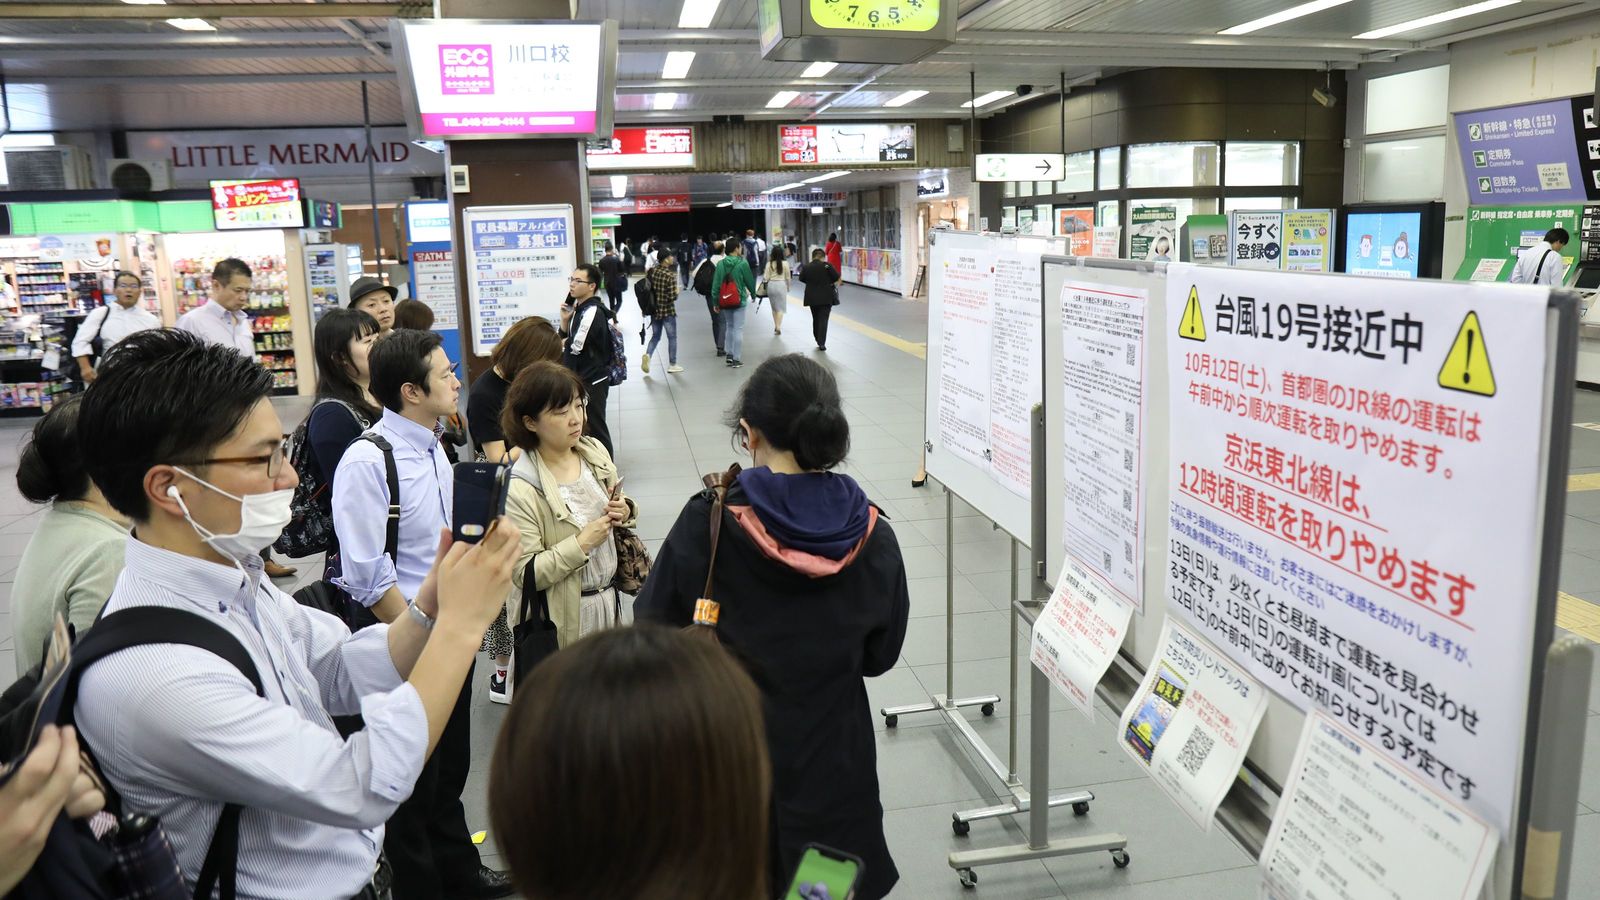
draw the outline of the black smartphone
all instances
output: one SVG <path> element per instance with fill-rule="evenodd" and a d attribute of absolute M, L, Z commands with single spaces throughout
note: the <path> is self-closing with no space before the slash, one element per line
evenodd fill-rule
<path fill-rule="evenodd" d="M 853 855 L 816 844 L 808 844 L 803 853 L 784 900 L 852 900 L 864 865 L 862 861 Z"/>
<path fill-rule="evenodd" d="M 507 489 L 509 481 L 509 467 L 492 462 L 461 462 L 454 466 L 454 497 L 452 515 L 452 536 L 455 541 L 477 543 L 486 535 L 489 525 L 505 511 Z"/>

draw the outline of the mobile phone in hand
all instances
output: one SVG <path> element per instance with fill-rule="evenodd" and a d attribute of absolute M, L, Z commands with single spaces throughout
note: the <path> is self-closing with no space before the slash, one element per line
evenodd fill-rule
<path fill-rule="evenodd" d="M 809 844 L 805 849 L 783 900 L 852 900 L 864 865 L 860 859 L 847 853 L 815 844 Z"/>
<path fill-rule="evenodd" d="M 613 501 L 618 500 L 621 495 L 623 483 L 626 476 L 618 477 L 617 482 L 611 487 L 609 494 L 609 499 Z"/>
<path fill-rule="evenodd" d="M 454 501 L 452 513 L 452 536 L 455 541 L 474 543 L 481 541 L 496 518 L 504 514 L 510 468 L 501 464 L 486 462 L 461 462 L 454 466 Z"/>

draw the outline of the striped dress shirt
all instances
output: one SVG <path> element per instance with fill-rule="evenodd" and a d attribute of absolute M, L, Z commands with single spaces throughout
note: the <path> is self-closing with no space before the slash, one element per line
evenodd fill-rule
<path fill-rule="evenodd" d="M 125 566 L 106 608 L 108 613 L 135 606 L 162 606 L 194 612 L 226 628 L 248 650 L 263 680 L 266 697 L 258 697 L 248 679 L 228 662 L 202 649 L 182 645 L 152 645 L 128 649 L 101 660 L 82 677 L 75 721 L 106 777 L 122 796 L 124 810 L 156 815 L 164 825 L 191 889 L 197 878 L 224 802 L 241 804 L 237 892 L 240 898 L 350 898 L 370 881 L 383 843 L 383 824 L 411 792 L 424 762 L 429 727 L 419 695 L 397 672 L 389 654 L 386 625 L 373 626 L 353 635 L 333 616 L 301 606 L 262 577 L 260 560 L 251 558 L 246 571 L 155 548 L 129 537 Z M 330 717 L 360 712 L 366 728 L 347 739 L 340 738 Z"/>

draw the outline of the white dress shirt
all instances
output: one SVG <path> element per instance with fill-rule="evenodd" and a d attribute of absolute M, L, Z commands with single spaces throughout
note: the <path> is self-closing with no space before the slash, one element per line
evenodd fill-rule
<path fill-rule="evenodd" d="M 242 311 L 230 312 L 211 299 L 205 304 L 189 311 L 179 318 L 175 327 L 179 330 L 188 331 L 209 342 L 235 348 L 252 359 L 256 357 L 251 318 Z"/>
<path fill-rule="evenodd" d="M 1520 251 L 1509 283 L 1536 284 L 1551 286 L 1559 286 L 1563 283 L 1566 272 L 1566 263 L 1561 251 L 1557 251 L 1545 240 Z"/>
<path fill-rule="evenodd" d="M 377 625 L 353 634 L 335 617 L 300 605 L 262 577 L 261 562 L 253 557 L 240 569 L 162 550 L 130 537 L 126 545 L 126 565 L 106 606 L 107 613 L 136 606 L 160 606 L 194 612 L 226 628 L 247 649 L 264 683 L 264 698 L 234 666 L 208 651 L 185 645 L 146 645 L 111 654 L 89 669 L 81 681 L 75 721 L 105 775 L 121 795 L 124 808 L 160 818 L 191 888 L 196 881 L 224 802 L 242 805 L 238 849 L 239 898 L 350 898 L 369 882 L 382 845 L 384 824 L 413 789 L 424 763 L 428 734 L 426 714 L 416 689 L 401 679 L 389 654 L 387 626 Z M 362 713 L 365 729 L 342 739 L 329 716 Z"/>
<path fill-rule="evenodd" d="M 128 336 L 139 331 L 159 328 L 161 324 L 158 316 L 136 305 L 125 308 L 119 303 L 113 301 L 90 313 L 76 331 L 71 347 L 71 354 L 74 358 L 90 356 L 94 353 L 90 342 L 98 336 L 102 341 L 102 350 L 107 350 Z"/>
<path fill-rule="evenodd" d="M 385 553 L 389 493 L 382 451 L 369 440 L 354 440 L 339 461 L 333 480 L 332 514 L 339 545 L 340 574 L 331 582 L 349 593 L 358 603 L 371 607 L 394 585 L 407 600 L 414 599 L 436 556 L 440 530 L 450 526 L 453 497 L 453 471 L 438 441 L 443 427 L 426 428 L 387 408 L 371 431 L 383 436 L 392 445 L 398 477 L 401 509 L 396 562 Z"/>

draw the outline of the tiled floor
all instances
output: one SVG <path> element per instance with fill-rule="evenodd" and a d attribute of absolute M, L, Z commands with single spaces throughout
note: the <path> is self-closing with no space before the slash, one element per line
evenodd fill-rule
<path fill-rule="evenodd" d="M 642 376 L 637 369 L 638 344 L 629 343 L 636 366 L 628 383 L 612 391 L 610 418 L 629 492 L 641 504 L 640 534 L 654 550 L 704 473 L 724 467 L 736 458 L 723 416 L 742 380 L 765 358 L 783 352 L 806 352 L 835 370 L 848 405 L 854 449 L 845 468 L 891 516 L 907 562 L 913 614 L 900 664 L 867 686 L 874 707 L 919 702 L 944 689 L 945 500 L 935 487 L 911 488 L 920 455 L 924 361 L 835 323 L 826 355 L 811 347 L 809 315 L 795 303 L 784 336 L 774 336 L 765 310 L 748 316 L 744 371 L 728 371 L 714 355 L 704 314 L 688 305 L 680 309 L 681 376 Z M 964 892 L 945 860 L 950 851 L 1018 843 L 1026 838 L 1016 822 L 995 820 L 975 823 L 968 838 L 951 833 L 950 813 L 990 804 L 1000 788 L 988 771 L 934 716 L 906 717 L 893 732 L 878 726 L 879 765 L 889 842 L 903 877 L 896 898 L 1118 898 L 1128 900 L 1254 897 L 1258 887 L 1253 861 L 1218 828 L 1206 834 L 1188 822 L 1113 746 L 1115 711 L 1102 707 L 1092 724 L 1052 696 L 1052 780 L 1091 788 L 1099 798 L 1087 818 L 1053 815 L 1054 836 L 1113 829 L 1127 834 L 1134 861 L 1128 869 L 1114 870 L 1108 854 L 983 868 L 976 893 Z M 958 695 L 997 693 L 1004 697 L 993 719 L 970 713 L 977 732 L 1003 756 L 1008 718 L 1029 708 L 1025 672 L 1019 698 L 1008 693 L 1008 544 L 965 504 L 955 502 L 956 686 Z M 12 488 L 17 445 L 29 422 L 0 420 L 0 674 L 12 671 L 9 582 L 38 515 Z M 1562 590 L 1600 602 L 1600 491 L 1571 494 L 1564 545 Z M 913 343 L 925 341 L 925 305 L 847 286 L 838 314 Z M 1598 668 L 1590 704 L 1577 847 L 1600 844 L 1600 681 Z M 487 765 L 502 708 L 488 704 L 480 678 L 473 711 L 475 765 L 467 796 L 469 822 L 485 829 Z M 1600 472 L 1600 432 L 1573 428 L 1573 473 Z M 1574 897 L 1600 894 L 1600 854 L 1579 853 L 1573 875 Z M 1600 422 L 1600 394 L 1579 393 L 1576 422 Z M 286 426 L 303 414 L 304 402 L 284 401 Z M 1023 756 L 1018 770 L 1026 772 L 1027 715 L 1021 717 Z M 497 864 L 492 836 L 484 849 L 486 862 Z M 631 303 L 624 303 L 625 320 L 638 315 Z"/>

